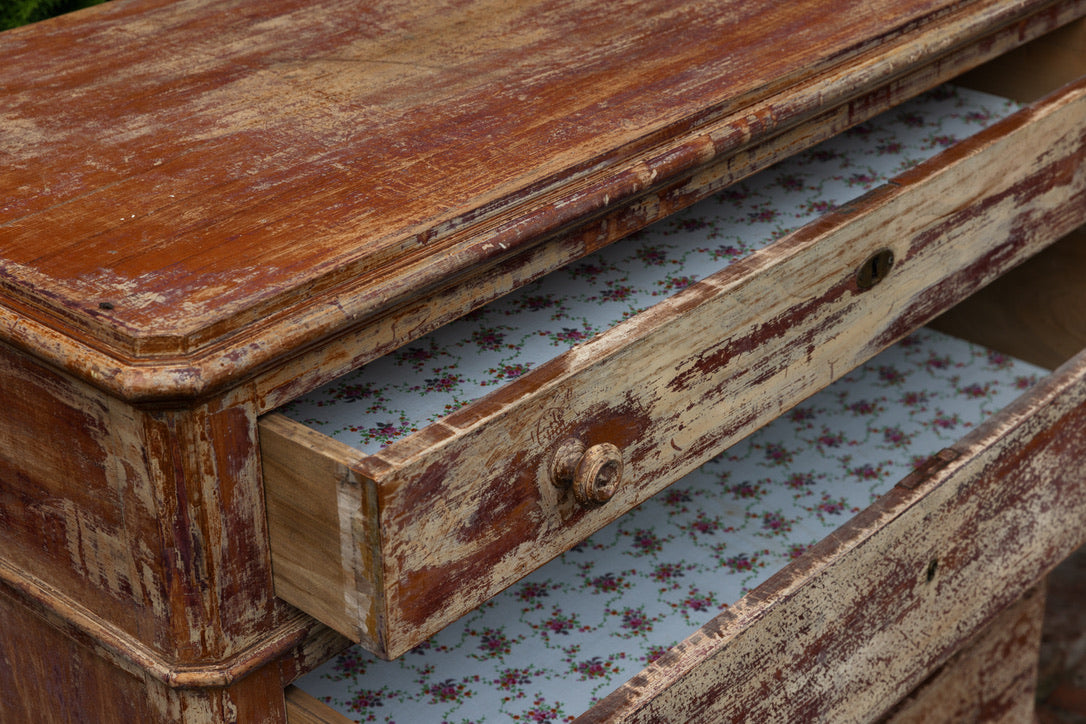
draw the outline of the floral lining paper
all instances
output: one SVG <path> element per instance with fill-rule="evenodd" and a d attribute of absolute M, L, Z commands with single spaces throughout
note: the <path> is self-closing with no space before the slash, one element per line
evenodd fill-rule
<path fill-rule="evenodd" d="M 399 659 L 387 663 L 354 646 L 295 683 L 354 720 L 388 722 L 568 722 L 876 499 L 918 464 L 1019 395 L 1046 371 L 944 335 L 923 329 L 851 373 L 473 611 Z M 287 406 L 285 414 L 370 453 L 479 397 L 502 383 L 851 199 L 1015 109 L 1008 100 L 944 86 L 791 159 L 500 300 Z"/>

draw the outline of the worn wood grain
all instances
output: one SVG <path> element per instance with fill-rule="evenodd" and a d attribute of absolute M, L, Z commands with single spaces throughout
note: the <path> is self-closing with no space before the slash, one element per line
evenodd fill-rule
<path fill-rule="evenodd" d="M 1081 227 L 1045 251 L 1032 258 L 933 321 L 932 327 L 1050 369 L 1056 368 L 1086 346 L 1086 254 L 1086 227 Z"/>
<path fill-rule="evenodd" d="M 885 716 L 879 720 L 883 724 L 959 724 L 966 721 L 1006 724 L 1029 724 L 1033 722 L 1039 646 L 1044 612 L 1044 586 L 1037 586 L 999 614 Z M 289 724 L 343 724 L 348 720 L 329 706 L 313 698 L 297 687 L 288 687 L 287 692 L 287 711 Z M 788 719 L 790 711 L 776 711 L 778 718 Z"/>
<path fill-rule="evenodd" d="M 381 622 L 383 615 L 383 584 L 379 545 L 380 533 L 376 516 L 376 492 L 373 484 L 339 461 L 341 454 L 338 443 L 316 432 L 291 424 L 283 417 L 269 418 L 261 428 L 262 465 L 265 479 L 279 481 L 277 485 L 264 486 L 269 529 L 292 551 L 286 559 L 272 560 L 276 594 L 287 601 L 308 600 L 312 605 L 309 612 L 324 623 L 374 649 L 383 649 Z M 336 592 L 327 597 L 322 592 Z"/>
<path fill-rule="evenodd" d="M 344 645 L 343 638 L 274 597 L 255 416 L 314 385 L 742 176 L 977 63 L 1086 13 L 1084 0 L 741 3 L 647 3 L 600 6 L 578 0 L 433 4 L 402 0 L 361 8 L 334 3 L 130 0 L 0 35 L 0 342 L 0 680 L 0 720 L 51 721 L 81 714 L 104 721 L 282 721 L 284 685 Z M 354 582 L 355 609 L 400 610 L 403 602 L 366 604 L 364 586 L 386 574 L 369 556 L 378 502 L 388 510 L 393 529 L 409 535 L 411 486 L 377 476 L 408 462 L 371 460 L 334 469 L 334 485 L 306 487 L 306 494 L 332 490 L 339 524 L 354 529 L 357 563 L 315 573 Z M 1057 197 L 1071 166 L 1052 167 L 1051 186 L 1015 189 L 1041 234 L 1069 221 Z M 511 516 L 537 523 L 533 497 L 504 499 L 493 489 L 479 498 L 483 531 Z M 879 346 L 963 290 L 956 279 L 887 330 Z M 501 403 L 442 432 L 466 441 L 483 421 L 501 418 Z M 562 536 L 577 537 L 599 523 L 577 513 L 563 503 Z M 1013 256 L 1041 243 L 1033 231 L 1012 224 Z M 407 597 L 423 574 L 408 547 L 401 590 Z M 617 430 L 604 406 L 589 411 L 589 431 Z M 986 279 L 1008 260 L 963 269 L 962 279 Z M 269 495 L 270 526 L 283 527 L 286 500 Z M 781 273 L 784 260 L 769 256 L 745 271 Z M 678 466 L 665 457 L 642 467 L 645 475 Z M 329 503 L 312 499 L 298 509 L 315 516 Z M 1014 220 L 1001 203 L 976 212 Z M 602 344 L 616 365 L 620 336 Z M 635 342 L 666 317 L 632 330 Z M 318 551 L 341 551 L 324 532 Z M 499 565 L 486 585 L 512 574 Z M 427 617 L 425 595 L 410 616 Z M 848 253 L 826 254 L 842 270 Z M 381 631 L 363 616 L 359 630 Z M 973 230 L 973 215 L 954 217 Z"/>
<path fill-rule="evenodd" d="M 457 278 L 465 283 L 456 310 L 471 308 L 471 271 L 502 261 L 575 224 L 822 113 L 929 61 L 1009 28 L 1032 14 L 1034 34 L 1086 13 L 1083 2 L 939 0 L 768 3 L 638 3 L 635 11 L 610 4 L 606 12 L 578 0 L 435 5 L 400 0 L 361 12 L 334 2 L 266 5 L 249 0 L 133 3 L 2 35 L 0 49 L 10 61 L 0 73 L 9 101 L 2 122 L 5 188 L 11 189 L 0 216 L 1 285 L 8 317 L 0 333 L 128 397 L 200 394 Z M 37 325 L 62 336 L 45 344 L 25 331 Z M 37 91 L 45 84 L 66 96 L 61 105 Z M 134 363 L 147 357 L 161 360 L 158 368 Z M 33 58 L 34 80 L 21 71 Z"/>
<path fill-rule="evenodd" d="M 768 721 L 786 711 L 796 721 L 858 722 L 877 718 L 920 683 L 1000 611 L 1021 597 L 1064 557 L 1086 541 L 1081 521 L 1086 514 L 1086 355 L 1081 354 L 942 454 L 940 466 L 905 480 L 873 505 L 609 696 L 579 721 L 667 722 Z"/>
<path fill-rule="evenodd" d="M 292 686 L 287 689 L 286 695 L 288 720 L 289 724 L 349 724 L 351 721 L 326 705 L 306 693 L 301 689 Z"/>
<path fill-rule="evenodd" d="M 866 196 L 542 366 L 497 391 L 369 458 L 342 445 L 325 448 L 342 465 L 375 482 L 384 586 L 385 655 L 396 656 L 863 361 L 1086 219 L 1086 80 L 1050 102 L 1018 114 Z M 623 486 L 607 505 L 586 508 L 551 484 L 549 470 L 557 446 L 571 436 L 588 446 L 608 442 L 621 449 L 626 472 Z M 887 279 L 869 293 L 857 290 L 854 272 L 870 254 L 887 246 L 899 261 Z M 309 555 L 271 529 L 271 543 L 278 570 L 296 566 Z M 290 602 L 310 611 L 351 598 L 350 592 L 310 591 Z M 290 499 L 292 482 L 265 473 L 265 486 L 281 500 Z M 353 501 L 325 526 L 341 529 L 339 518 L 362 506 Z M 345 563 L 331 559 L 329 578 Z M 278 418 L 280 430 L 300 425 Z M 418 516 L 418 510 L 441 510 L 440 515 Z"/>
<path fill-rule="evenodd" d="M 178 724 L 206 724 L 210 722 L 258 722 L 272 724 L 285 721 L 282 673 L 273 656 L 264 659 L 260 666 L 242 676 L 214 676 L 215 672 L 198 673 L 175 665 L 166 672 L 125 660 L 108 651 L 111 641 L 76 630 L 71 621 L 59 621 L 55 611 L 29 605 L 23 592 L 10 590 L 5 581 L 0 583 L 0 683 L 4 688 L 4 696 L 0 698 L 0 721 L 30 724 L 82 724 L 86 722 L 170 722 Z"/>
<path fill-rule="evenodd" d="M 1038 661 L 1045 608 L 1044 585 L 1027 592 L 1023 598 L 1001 613 L 942 666 L 881 720 L 881 724 L 957 724 L 963 722 L 984 722 L 994 724 L 1035 724 Z"/>
<path fill-rule="evenodd" d="M 138 674 L 117 667 L 106 659 L 89 652 L 42 619 L 36 616 L 0 585 L 0 625 L 4 634 L 0 638 L 0 683 L 5 693 L 0 699 L 0 720 L 7 722 L 39 722 L 43 724 L 55 724 L 73 722 L 73 712 L 85 712 L 89 721 L 93 717 L 100 721 L 151 721 L 161 717 L 158 702 L 148 701 L 145 682 Z"/>
<path fill-rule="evenodd" d="M 1029 104 L 1086 73 L 1086 21 L 1078 20 L 1047 35 L 1041 40 L 1031 42 L 999 57 L 972 72 L 966 74 L 959 80 L 963 85 Z"/>
<path fill-rule="evenodd" d="M 281 668 L 280 658 L 303 664 L 306 658 L 290 654 L 313 636 L 314 621 L 273 597 L 253 411 L 235 397 L 187 410 L 136 409 L 11 348 L 0 344 L 0 557 L 0 587 L 13 603 L 11 618 L 28 617 L 52 630 L 38 648 L 19 645 L 14 634 L 0 644 L 10 674 L 20 681 L 8 704 L 11 721 L 36 721 L 20 707 L 40 708 L 43 721 L 64 709 L 63 686 L 71 686 L 71 696 L 99 697 L 105 706 L 123 706 L 126 689 L 136 685 L 145 694 L 130 703 L 156 713 L 118 720 L 205 721 L 226 718 L 230 709 L 267 711 L 253 720 L 275 721 L 276 698 L 267 695 L 297 673 L 294 664 Z M 55 687 L 38 695 L 28 695 L 24 680 L 52 659 L 73 661 L 71 667 L 55 670 Z"/>
<path fill-rule="evenodd" d="M 476 306 L 680 209 L 772 163 L 869 118 L 955 75 L 1026 41 L 1086 9 L 1086 3 L 1062 4 L 932 59 L 834 107 L 820 88 L 810 87 L 803 92 L 816 95 L 789 100 L 798 109 L 815 102 L 822 110 L 796 126 L 764 137 L 751 131 L 751 140 L 735 153 L 724 154 L 685 177 L 666 181 L 627 203 L 611 203 L 603 213 L 499 263 L 479 265 L 470 281 L 448 278 L 443 285 L 356 326 L 312 350 L 304 350 L 255 380 L 266 412 L 427 332 L 437 328 L 470 307 Z M 772 99 L 747 109 L 747 119 L 756 125 L 788 114 Z M 923 39 L 914 39 L 910 55 L 927 53 Z M 301 330 L 283 330 L 284 338 Z M 115 383 L 126 376 L 122 371 L 113 379 Z M 842 70 L 847 76 L 857 71 L 851 68 Z M 850 82 L 865 86 L 854 76 Z M 834 86 L 840 79 L 824 81 Z M 470 301 L 463 296 L 470 289 Z"/>

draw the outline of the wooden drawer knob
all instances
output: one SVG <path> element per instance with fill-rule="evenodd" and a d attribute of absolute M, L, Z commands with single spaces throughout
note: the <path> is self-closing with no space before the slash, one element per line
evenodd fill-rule
<path fill-rule="evenodd" d="M 587 448 L 580 440 L 571 438 L 561 442 L 552 462 L 551 474 L 553 483 L 562 488 L 571 487 L 577 501 L 584 505 L 596 505 L 606 502 L 614 495 L 621 483 L 623 468 L 621 452 L 616 446 L 610 443 L 601 443 Z"/>

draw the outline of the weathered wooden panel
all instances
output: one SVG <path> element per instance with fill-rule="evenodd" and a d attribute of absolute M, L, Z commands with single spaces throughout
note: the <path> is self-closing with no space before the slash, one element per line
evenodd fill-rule
<path fill-rule="evenodd" d="M 546 364 L 475 403 L 368 458 L 330 440 L 323 454 L 338 455 L 336 463 L 376 482 L 384 595 L 385 653 L 396 656 L 853 367 L 1086 219 L 1086 80 L 1043 106 L 1022 112 L 879 189 Z M 586 507 L 551 483 L 550 465 L 560 442 L 574 436 L 587 446 L 608 443 L 618 446 L 626 469 L 622 487 L 608 504 Z M 858 290 L 854 271 L 883 246 L 893 250 L 897 263 L 886 280 L 868 292 Z M 310 611 L 350 599 L 353 593 L 310 590 L 291 602 Z M 272 530 L 272 549 L 280 572 L 309 556 Z M 265 474 L 265 486 L 289 505 L 295 483 Z M 340 517 L 357 515 L 361 502 L 341 500 L 339 515 L 325 524 L 341 529 Z M 266 423 L 260 434 L 266 447 L 277 433 Z M 346 563 L 328 560 L 329 580 Z M 280 419 L 274 426 L 281 431 L 297 424 Z M 361 627 L 351 637 L 373 638 Z"/>
<path fill-rule="evenodd" d="M 0 334 L 126 398 L 201 395 L 457 280 L 462 284 L 450 316 L 478 304 L 471 279 L 550 237 L 677 180 L 693 179 L 709 162 L 729 163 L 743 148 L 807 123 L 815 132 L 830 107 L 851 114 L 851 101 L 873 90 L 885 108 L 911 70 L 935 63 L 943 78 L 1086 12 L 1083 0 L 884 0 L 673 3 L 663 0 L 598 6 L 583 0 L 447 3 L 398 0 L 362 10 L 337 3 L 181 2 L 165 4 L 144 0 L 6 33 L 0 39 L 8 111 L 0 119 L 6 157 L 0 181 L 9 192 L 0 214 L 0 283 L 5 299 Z M 602 244 L 631 228 L 603 230 Z M 401 325 L 400 344 L 409 340 L 412 327 Z M 46 85 L 67 99 L 58 105 Z M 133 364 L 154 357 L 161 366 Z"/>
<path fill-rule="evenodd" d="M 177 724 L 205 724 L 219 722 L 275 724 L 286 720 L 280 667 L 270 659 L 244 677 L 220 676 L 216 683 L 209 675 L 201 682 L 191 669 L 176 667 L 163 676 L 163 672 L 121 661 L 104 649 L 109 642 L 82 634 L 55 620 L 51 611 L 38 611 L 17 593 L 0 583 L 0 681 L 4 694 L 0 699 L 0 721 L 22 724 L 75 724 L 169 722 Z"/>
<path fill-rule="evenodd" d="M 1056 368 L 1086 346 L 1086 254 L 1086 227 L 1081 227 L 1040 254 L 1030 259 L 933 321 L 932 327 L 1050 369 Z"/>
<path fill-rule="evenodd" d="M 145 721 L 281 721 L 283 684 L 343 642 L 272 596 L 254 415 L 323 375 L 333 374 L 690 201 L 695 197 L 1086 11 L 1083 0 L 967 0 L 740 2 L 594 4 L 578 0 L 433 4 L 399 0 L 359 9 L 330 1 L 284 3 L 132 0 L 0 35 L 5 106 L 0 115 L 0 390 L 0 559 L 3 679 L 13 699 L 0 701 L 0 718 L 21 721 L 78 715 Z M 1014 252 L 962 272 L 963 279 L 994 274 L 1067 219 L 1058 200 L 1069 165 L 1054 169 L 1051 187 L 1009 189 L 1034 215 L 1009 231 Z M 472 524 L 484 532 L 522 517 L 536 526 L 534 480 L 516 490 L 487 490 Z M 429 477 L 381 480 L 382 503 L 394 524 L 412 515 L 412 495 L 425 505 Z M 563 503 L 560 547 L 617 512 L 576 513 Z M 345 503 L 352 485 L 340 480 L 335 512 L 353 528 L 375 516 L 365 497 Z M 385 574 L 365 561 L 377 528 L 365 527 L 349 569 L 356 584 Z M 392 571 L 407 598 L 435 561 L 410 558 Z M 898 319 L 902 330 L 960 292 L 956 281 Z M 493 412 L 480 408 L 446 432 L 466 441 Z M 678 463 L 641 453 L 642 478 Z M 785 261 L 769 256 L 743 271 L 784 274 Z M 620 338 L 596 346 L 617 366 Z M 437 586 L 410 615 L 422 617 L 442 590 Z M 512 573 L 498 564 L 480 596 Z M 353 465 L 376 481 L 382 462 Z M 1001 203 L 977 211 L 1011 220 Z M 670 317 L 626 330 L 648 334 Z M 585 430 L 621 429 L 594 419 Z M 154 398 L 155 409 L 125 405 Z M 473 479 L 463 502 L 481 490 Z"/>
<path fill-rule="evenodd" d="M 926 471 L 909 476 L 872 506 L 608 697 L 580 721 L 669 722 L 768 721 L 786 711 L 796 721 L 862 722 L 882 715 L 941 664 L 998 612 L 1016 600 L 1086 539 L 1086 381 L 1086 351 L 958 443 L 936 456 Z"/>
<path fill-rule="evenodd" d="M 327 437 L 301 426 L 284 424 L 287 418 L 279 416 L 265 420 L 261 430 L 262 461 L 265 479 L 277 482 L 264 487 L 269 530 L 292 552 L 289 557 L 272 560 L 276 594 L 287 601 L 305 600 L 313 604 L 309 612 L 331 627 L 365 642 L 368 648 L 381 649 L 382 569 L 376 515 L 376 494 L 373 484 L 337 459 L 338 445 Z M 322 592 L 334 592 L 340 595 L 323 596 Z"/>
<path fill-rule="evenodd" d="M 1040 586 L 1028 592 L 974 636 L 943 665 L 880 720 L 884 724 L 960 724 L 964 722 L 989 722 L 1003 724 L 1030 724 L 1034 721 L 1035 695 L 1038 669 L 1037 662 L 1045 606 L 1044 587 Z M 289 724 L 346 724 L 349 720 L 338 712 L 294 686 L 287 688 L 287 715 Z M 779 720 L 791 720 L 789 711 L 774 712 Z"/>
<path fill-rule="evenodd" d="M 51 724 L 98 721 L 137 722 L 162 719 L 161 701 L 148 701 L 144 679 L 133 673 L 120 669 L 108 660 L 88 651 L 30 612 L 22 602 L 12 598 L 4 587 L 0 586 L 0 685 L 4 693 L 0 698 L 0 721 Z"/>
<path fill-rule="evenodd" d="M 1032 724 L 1036 721 L 1035 702 L 1038 673 L 1038 660 L 1045 607 L 1044 586 L 1039 586 L 999 615 L 923 683 L 881 720 L 883 724 L 960 724 L 964 722 L 983 722 L 987 724 Z"/>
<path fill-rule="evenodd" d="M 901 74 L 836 106 L 831 104 L 821 88 L 810 86 L 790 101 L 797 111 L 812 103 L 820 107 L 817 113 L 792 128 L 762 129 L 763 125 L 789 115 L 774 98 L 746 110 L 750 137 L 735 153 L 721 153 L 716 159 L 674 179 L 658 179 L 645 194 L 621 203 L 613 198 L 601 212 L 509 258 L 478 260 L 470 280 L 447 274 L 436 287 L 399 304 L 385 314 L 360 321 L 353 328 L 313 350 L 297 356 L 258 379 L 264 413 L 437 328 L 461 314 L 566 263 L 619 239 L 783 158 L 872 117 L 937 84 L 954 78 L 958 73 L 1038 35 L 1086 10 L 1086 2 L 1062 4 L 928 61 L 923 66 Z M 304 345 L 313 328 L 277 329 L 276 343 Z M 270 350 L 259 341 L 231 357 L 231 366 L 256 361 Z M 200 385 L 212 384 L 214 369 L 210 356 L 203 364 Z M 917 37 L 911 53 L 923 53 L 925 40 Z M 160 371 L 164 380 L 174 374 L 165 368 Z M 340 305 L 350 305 L 353 300 L 342 300 Z M 116 380 L 124 379 L 126 372 L 120 372 Z"/>
<path fill-rule="evenodd" d="M 253 412 L 237 400 L 218 400 L 189 411 L 136 409 L 0 344 L 0 588 L 10 601 L 8 618 L 32 622 L 1 627 L 0 648 L 12 682 L 10 709 L 0 707 L 2 721 L 36 721 L 20 714 L 23 706 L 39 711 L 43 721 L 65 716 L 67 697 L 87 697 L 87 706 L 146 708 L 157 715 L 104 716 L 101 721 L 203 721 L 231 718 L 224 712 L 271 706 L 284 683 L 308 663 L 307 654 L 295 653 L 313 633 L 314 620 L 278 601 L 273 595 Z M 30 695 L 27 684 L 51 662 L 52 688 Z M 21 631 L 34 632 L 38 630 L 39 647 L 22 645 Z M 327 654 L 339 641 L 310 648 Z M 144 693 L 127 701 L 130 686 Z"/>
<path fill-rule="evenodd" d="M 156 573 L 163 569 L 165 551 L 155 543 L 158 509 L 147 471 L 139 467 L 143 454 L 139 415 L 91 388 L 0 345 L 0 390 L 4 391 L 0 411 L 0 555 L 6 565 L 30 573 L 112 619 L 119 627 L 140 632 L 158 644 L 165 638 L 152 622 L 168 610 L 167 581 Z"/>
<path fill-rule="evenodd" d="M 326 705 L 310 696 L 302 690 L 295 687 L 288 687 L 286 695 L 288 724 L 350 724 L 351 721 Z"/>

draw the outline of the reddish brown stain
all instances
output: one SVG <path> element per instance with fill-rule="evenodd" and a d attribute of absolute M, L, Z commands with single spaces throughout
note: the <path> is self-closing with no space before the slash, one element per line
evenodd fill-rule
<path fill-rule="evenodd" d="M 795 330 L 803 330 L 803 335 L 794 342 L 798 346 L 803 346 L 819 336 L 827 329 L 831 329 L 846 312 L 839 310 L 828 315 L 814 327 L 806 323 L 810 317 L 825 314 L 825 310 L 854 286 L 850 275 L 819 295 L 803 301 L 767 321 L 758 323 L 754 328 L 728 340 L 697 356 L 689 367 L 668 382 L 668 389 L 678 394 L 696 386 L 702 387 L 704 379 L 713 377 L 717 370 L 725 368 L 731 360 L 745 354 L 751 354 L 772 340 L 791 339 Z M 745 384 L 752 385 L 763 381 L 780 371 L 770 362 L 760 360 L 763 366 L 747 379 Z M 749 371 L 742 370 L 735 372 L 735 376 L 747 376 Z"/>
<path fill-rule="evenodd" d="M 297 15 L 290 4 L 275 7 L 290 22 L 275 23 L 249 0 L 234 0 L 211 11 L 193 2 L 165 10 L 144 2 L 141 11 L 97 10 L 80 23 L 55 23 L 4 35 L 5 57 L 33 58 L 49 82 L 74 94 L 60 114 L 17 73 L 6 79 L 19 123 L 6 173 L 17 196 L 9 206 L 10 235 L 1 238 L 8 295 L 23 300 L 26 317 L 74 336 L 85 335 L 121 369 L 118 375 L 95 378 L 130 395 L 206 394 L 228 376 L 253 372 L 272 359 L 346 330 L 371 314 L 391 312 L 406 299 L 582 226 L 582 254 L 648 221 L 636 199 L 718 163 L 693 193 L 668 191 L 664 213 L 773 160 L 752 157 L 731 168 L 730 154 L 770 140 L 835 104 L 873 95 L 912 92 L 933 81 L 917 76 L 887 91 L 885 74 L 912 34 L 961 19 L 953 2 L 856 4 L 829 17 L 815 0 L 751 10 L 741 2 L 681 6 L 659 1 L 602 18 L 574 2 L 505 5 L 484 23 L 468 21 L 472 8 L 451 7 L 440 25 L 400 22 L 401 12 L 416 17 L 410 0 L 401 0 L 365 16 L 328 5 Z M 968 32 L 1009 43 L 1006 26 L 1034 9 L 1025 4 L 996 7 Z M 859 86 L 818 85 L 844 62 L 879 68 Z M 128 366 L 142 356 L 173 360 L 177 367 L 152 381 Z M 962 47 L 940 72 L 977 60 L 979 50 Z M 50 351 L 74 371 L 87 372 L 71 351 Z M 771 42 L 791 31 L 820 42 Z M 48 159 L 86 159 L 86 164 L 56 167 Z M 1026 38 L 1051 18 L 1017 29 Z M 96 316 L 103 299 L 114 305 L 107 318 Z M 449 26 L 466 34 L 450 45 Z M 468 296 L 458 302 L 460 312 L 477 303 Z M 171 46 L 187 52 L 142 54 Z M 88 268 L 81 259 L 108 260 Z"/>

